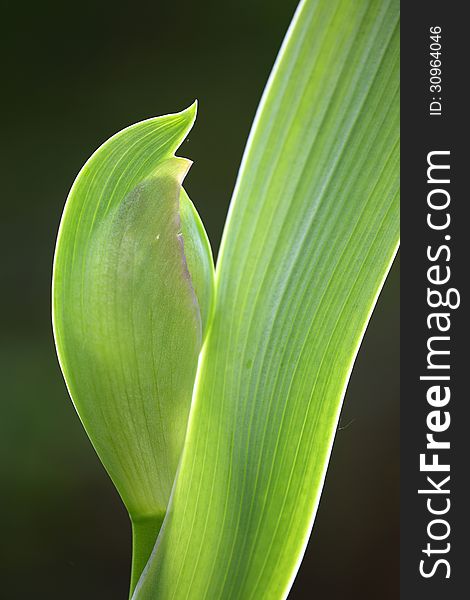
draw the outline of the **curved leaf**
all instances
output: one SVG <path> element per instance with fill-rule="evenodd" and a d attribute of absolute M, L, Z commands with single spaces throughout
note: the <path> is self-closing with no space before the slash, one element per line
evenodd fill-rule
<path fill-rule="evenodd" d="M 191 162 L 173 156 L 192 124 L 195 114 L 195 105 L 182 113 L 149 120 L 124 130 L 105 143 L 89 160 L 77 178 L 69 195 L 60 228 L 55 257 L 53 283 L 53 324 L 59 359 L 70 394 L 91 441 L 117 488 L 132 518 L 134 534 L 133 582 L 137 580 L 153 546 L 166 510 L 184 440 L 199 352 L 212 299 L 213 269 L 210 247 L 199 219 L 181 184 Z"/>

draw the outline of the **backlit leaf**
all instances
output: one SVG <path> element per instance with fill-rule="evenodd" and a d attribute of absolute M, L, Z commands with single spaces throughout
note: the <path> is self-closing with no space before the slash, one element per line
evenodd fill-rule
<path fill-rule="evenodd" d="M 68 198 L 60 229 L 55 257 L 53 287 L 54 332 L 61 365 L 71 397 L 90 438 L 129 511 L 134 527 L 134 554 L 133 581 L 137 580 L 153 546 L 166 510 L 184 440 L 198 358 L 212 301 L 213 269 L 210 247 L 199 219 L 181 184 L 190 164 L 189 160 L 174 157 L 174 153 L 192 125 L 195 106 L 182 113 L 149 120 L 130 127 L 109 140 L 88 161 L 75 182 Z"/>
<path fill-rule="evenodd" d="M 303 554 L 318 505 L 345 389 L 367 323 L 398 244 L 399 144 L 399 87 L 398 0 L 307 0 L 302 2 L 287 36 L 258 111 L 237 182 L 216 271 L 215 313 L 198 371 L 189 430 L 171 502 L 153 554 L 135 592 L 135 600 L 274 600 L 286 597 Z"/>

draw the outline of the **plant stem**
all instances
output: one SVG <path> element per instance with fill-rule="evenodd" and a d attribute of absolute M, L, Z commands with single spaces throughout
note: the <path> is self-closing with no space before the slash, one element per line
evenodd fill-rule
<path fill-rule="evenodd" d="M 163 514 L 135 519 L 131 517 L 132 529 L 132 557 L 131 578 L 129 598 L 131 598 L 140 577 L 152 552 L 154 546 L 164 518 Z"/>

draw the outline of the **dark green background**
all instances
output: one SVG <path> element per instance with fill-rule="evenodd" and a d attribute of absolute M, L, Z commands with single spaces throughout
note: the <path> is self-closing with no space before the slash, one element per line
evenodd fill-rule
<path fill-rule="evenodd" d="M 1 513 L 1 598 L 63 600 L 126 599 L 130 554 L 130 530 L 124 510 L 91 447 L 69 401 L 56 360 L 50 326 L 50 276 L 55 237 L 64 202 L 75 175 L 94 149 L 116 131 L 140 119 L 183 109 L 198 97 L 199 113 L 196 125 L 179 153 L 195 161 L 185 184 L 205 223 L 215 250 L 218 246 L 234 180 L 260 95 L 295 7 L 295 1 L 155 2 L 30 2 L 2 2 L 2 112 L 1 245 L 2 267 L 0 368 L 1 374 L 0 451 Z M 398 269 L 395 265 L 371 323 L 350 384 L 312 540 L 290 598 L 393 599 L 398 597 L 398 325 Z"/>

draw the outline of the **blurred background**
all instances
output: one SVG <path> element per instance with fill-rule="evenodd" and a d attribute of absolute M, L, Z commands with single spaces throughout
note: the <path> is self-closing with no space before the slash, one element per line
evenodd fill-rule
<path fill-rule="evenodd" d="M 200 109 L 196 125 L 179 153 L 195 161 L 184 185 L 197 206 L 216 252 L 239 164 L 257 104 L 296 4 L 295 0 L 168 2 L 54 2 L 2 2 L 3 25 L 1 39 L 2 80 L 2 192 L 0 246 L 2 259 L 0 367 L 1 385 L 0 421 L 1 597 L 10 599 L 126 600 L 130 560 L 130 529 L 124 509 L 88 441 L 69 400 L 55 356 L 50 323 L 50 279 L 55 238 L 65 198 L 77 172 L 93 150 L 115 132 L 138 120 L 183 109 L 198 97 Z M 394 265 L 369 328 L 351 380 L 312 539 L 289 598 L 398 599 L 399 363 L 398 263 Z"/>

